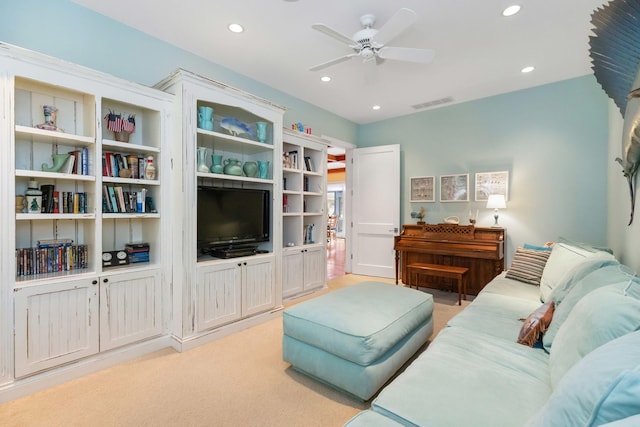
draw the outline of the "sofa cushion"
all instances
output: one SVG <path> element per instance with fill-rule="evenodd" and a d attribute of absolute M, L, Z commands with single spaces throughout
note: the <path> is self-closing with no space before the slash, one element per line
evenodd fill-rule
<path fill-rule="evenodd" d="M 516 340 L 522 327 L 522 320 L 528 316 L 541 305 L 538 298 L 532 299 L 527 299 L 483 291 L 474 300 L 467 308 L 449 320 L 448 325 L 459 327 L 484 334 L 490 337 L 498 337 L 516 344 Z M 524 286 L 533 287 L 532 285 L 521 284 Z M 510 282 L 519 283 L 510 280 Z"/>
<path fill-rule="evenodd" d="M 554 309 L 554 305 L 553 301 L 548 301 L 541 306 L 525 319 L 522 327 L 518 336 L 517 343 L 532 347 L 541 339 L 542 335 L 547 329 L 552 319 Z"/>
<path fill-rule="evenodd" d="M 492 293 L 532 301 L 539 305 L 540 303 L 540 292 L 539 287 L 510 279 L 506 279 L 506 272 L 503 272 L 492 280 L 482 289 L 481 294 Z"/>
<path fill-rule="evenodd" d="M 522 425 L 540 409 L 551 393 L 547 369 L 548 355 L 542 350 L 519 345 L 513 339 L 505 340 L 462 328 L 450 327 L 441 331 L 425 352 L 412 363 L 405 371 L 382 390 L 372 403 L 373 409 L 405 425 L 426 426 L 476 426 L 509 427 Z"/>
<path fill-rule="evenodd" d="M 631 286 L 624 283 L 606 286 L 589 293 L 577 303 L 563 324 L 559 329 L 550 352 L 550 377 L 552 385 L 556 386 L 560 380 L 570 368 L 582 358 L 594 349 L 618 337 L 640 329 L 640 285 L 631 282 Z"/>
<path fill-rule="evenodd" d="M 636 427 L 640 426 L 640 414 L 632 416 L 626 418 L 599 425 L 602 427 Z"/>
<path fill-rule="evenodd" d="M 544 406 L 526 425 L 530 427 L 543 427 L 554 426 L 573 427 L 596 426 L 640 414 L 640 352 L 640 331 L 630 333 L 598 347 L 582 359 L 562 378 Z"/>
<path fill-rule="evenodd" d="M 631 277 L 628 268 L 620 264 L 613 264 L 598 269 L 590 273 L 576 283 L 561 301 L 556 303 L 553 319 L 548 329 L 543 336 L 543 343 L 544 347 L 547 351 L 551 350 L 552 344 L 559 329 L 567 318 L 576 304 L 583 296 L 596 289 L 609 285 L 617 283 L 628 283 Z M 638 282 L 636 277 L 635 281 Z"/>
<path fill-rule="evenodd" d="M 539 285 L 543 270 L 550 254 L 549 251 L 530 250 L 522 248 L 517 248 L 515 255 L 509 269 L 506 274 L 506 278 L 517 280 L 526 283 L 534 285 Z"/>
<path fill-rule="evenodd" d="M 616 259 L 611 257 L 608 253 L 603 253 L 595 255 L 589 258 L 571 269 L 569 273 L 565 275 L 560 283 L 553 289 L 548 298 L 554 301 L 556 305 L 559 305 L 573 287 L 581 280 L 589 274 L 601 268 L 609 266 L 619 266 L 620 264 Z"/>
<path fill-rule="evenodd" d="M 410 333 L 427 322 L 432 317 L 433 297 L 429 294 L 408 288 L 380 282 L 362 282 L 300 303 L 286 309 L 283 314 L 283 334 L 359 365 L 366 366 L 376 361 Z"/>
<path fill-rule="evenodd" d="M 571 270 L 589 258 L 595 256 L 607 256 L 613 259 L 613 255 L 604 252 L 571 245 L 564 243 L 556 243 L 553 247 L 553 249 L 545 266 L 540 283 L 540 293 L 541 301 L 545 302 L 554 289 L 565 280 L 565 275 L 572 275 Z"/>

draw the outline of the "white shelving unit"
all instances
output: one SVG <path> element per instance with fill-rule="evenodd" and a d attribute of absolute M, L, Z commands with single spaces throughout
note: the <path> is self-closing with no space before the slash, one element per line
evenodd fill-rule
<path fill-rule="evenodd" d="M 65 370 L 73 369 L 73 362 L 94 360 L 103 367 L 109 358 L 120 361 L 166 346 L 153 339 L 164 335 L 168 310 L 162 308 L 162 293 L 168 294 L 171 252 L 168 232 L 170 221 L 168 199 L 163 198 L 169 187 L 171 148 L 167 146 L 166 137 L 170 132 L 173 97 L 168 94 L 6 44 L 0 44 L 0 165 L 2 172 L 0 200 L 7 208 L 2 210 L 0 256 L 0 384 L 20 384 L 26 376 L 31 383 L 53 377 L 51 371 L 63 365 Z M 154 181 L 103 177 L 102 155 L 108 151 L 154 155 L 158 172 Z M 155 212 L 108 213 L 103 211 L 103 187 L 117 185 L 131 192 L 146 188 L 156 208 Z M 46 213 L 24 213 L 16 203 L 16 197 L 25 194 L 30 180 L 36 180 L 40 186 L 51 186 L 56 199 Z M 124 250 L 125 244 L 145 241 L 151 245 L 149 262 L 125 264 L 110 268 L 103 265 L 103 252 Z M 136 128 L 128 144 L 114 141 L 103 118 L 112 109 L 136 115 Z M 64 167 L 58 172 L 43 171 L 42 165 L 52 165 L 52 155 L 80 152 L 75 172 Z M 44 129 L 37 127 L 45 122 L 44 105 L 55 107 L 55 118 Z M 118 356 L 108 352 L 115 348 L 119 349 Z"/>
<path fill-rule="evenodd" d="M 327 149 L 328 141 L 312 136 L 293 131 L 284 130 L 282 155 L 283 171 L 283 211 L 282 215 L 283 251 L 282 279 L 283 285 L 283 297 L 287 298 L 319 289 L 326 285 L 326 205 Z"/>
<path fill-rule="evenodd" d="M 247 93 L 184 70 L 177 70 L 154 87 L 176 94 L 176 133 L 174 137 L 177 167 L 172 191 L 182 197 L 174 201 L 173 220 L 174 242 L 182 249 L 175 252 L 174 261 L 174 289 L 172 331 L 176 348 L 185 349 L 226 333 L 230 333 L 246 326 L 248 322 L 256 322 L 282 307 L 280 272 L 282 237 L 279 218 L 281 214 L 281 171 L 279 161 L 282 144 L 282 124 L 283 108 Z M 230 259 L 221 259 L 202 252 L 197 239 L 198 186 L 266 190 L 270 193 L 269 241 L 259 242 L 258 254 Z M 264 178 L 211 172 L 213 154 L 222 156 L 223 160 L 234 159 L 242 166 L 247 162 L 269 162 L 269 171 Z M 267 122 L 267 136 L 263 142 L 258 140 L 255 132 L 232 134 L 222 124 L 222 118 L 234 118 L 254 130 L 257 122 Z M 198 127 L 198 111 L 207 107 L 213 109 L 213 125 L 208 129 Z M 206 150 L 206 166 L 210 171 L 199 171 L 198 150 Z"/>

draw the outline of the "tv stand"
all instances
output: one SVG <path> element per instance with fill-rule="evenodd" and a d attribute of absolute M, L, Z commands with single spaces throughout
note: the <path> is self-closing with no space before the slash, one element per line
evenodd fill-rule
<path fill-rule="evenodd" d="M 241 246 L 239 247 L 217 248 L 212 248 L 208 250 L 209 254 L 217 258 L 226 259 L 247 256 L 255 255 L 257 250 L 256 246 Z"/>

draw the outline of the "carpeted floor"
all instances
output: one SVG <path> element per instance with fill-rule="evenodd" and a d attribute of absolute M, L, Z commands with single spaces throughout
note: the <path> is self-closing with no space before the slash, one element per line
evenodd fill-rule
<path fill-rule="evenodd" d="M 295 371 L 282 361 L 281 345 L 282 333 L 282 318 L 277 318 L 257 326 L 183 353 L 167 349 L 100 371 L 52 388 L 0 405 L 0 426 L 16 426 L 249 426 L 340 426 L 359 411 L 369 407 L 369 403 L 358 402 Z M 456 294 L 428 289 L 421 289 L 434 295 L 435 306 L 434 317 L 436 331 L 443 327 L 448 319 L 460 311 Z M 330 281 L 328 290 L 285 302 L 288 306 L 333 290 L 366 280 L 394 281 L 361 276 L 348 275 Z"/>

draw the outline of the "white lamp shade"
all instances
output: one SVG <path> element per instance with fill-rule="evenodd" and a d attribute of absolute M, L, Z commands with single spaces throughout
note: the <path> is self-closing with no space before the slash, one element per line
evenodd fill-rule
<path fill-rule="evenodd" d="M 487 201 L 487 203 L 486 208 L 495 209 L 505 209 L 506 207 L 505 195 L 490 195 Z"/>

